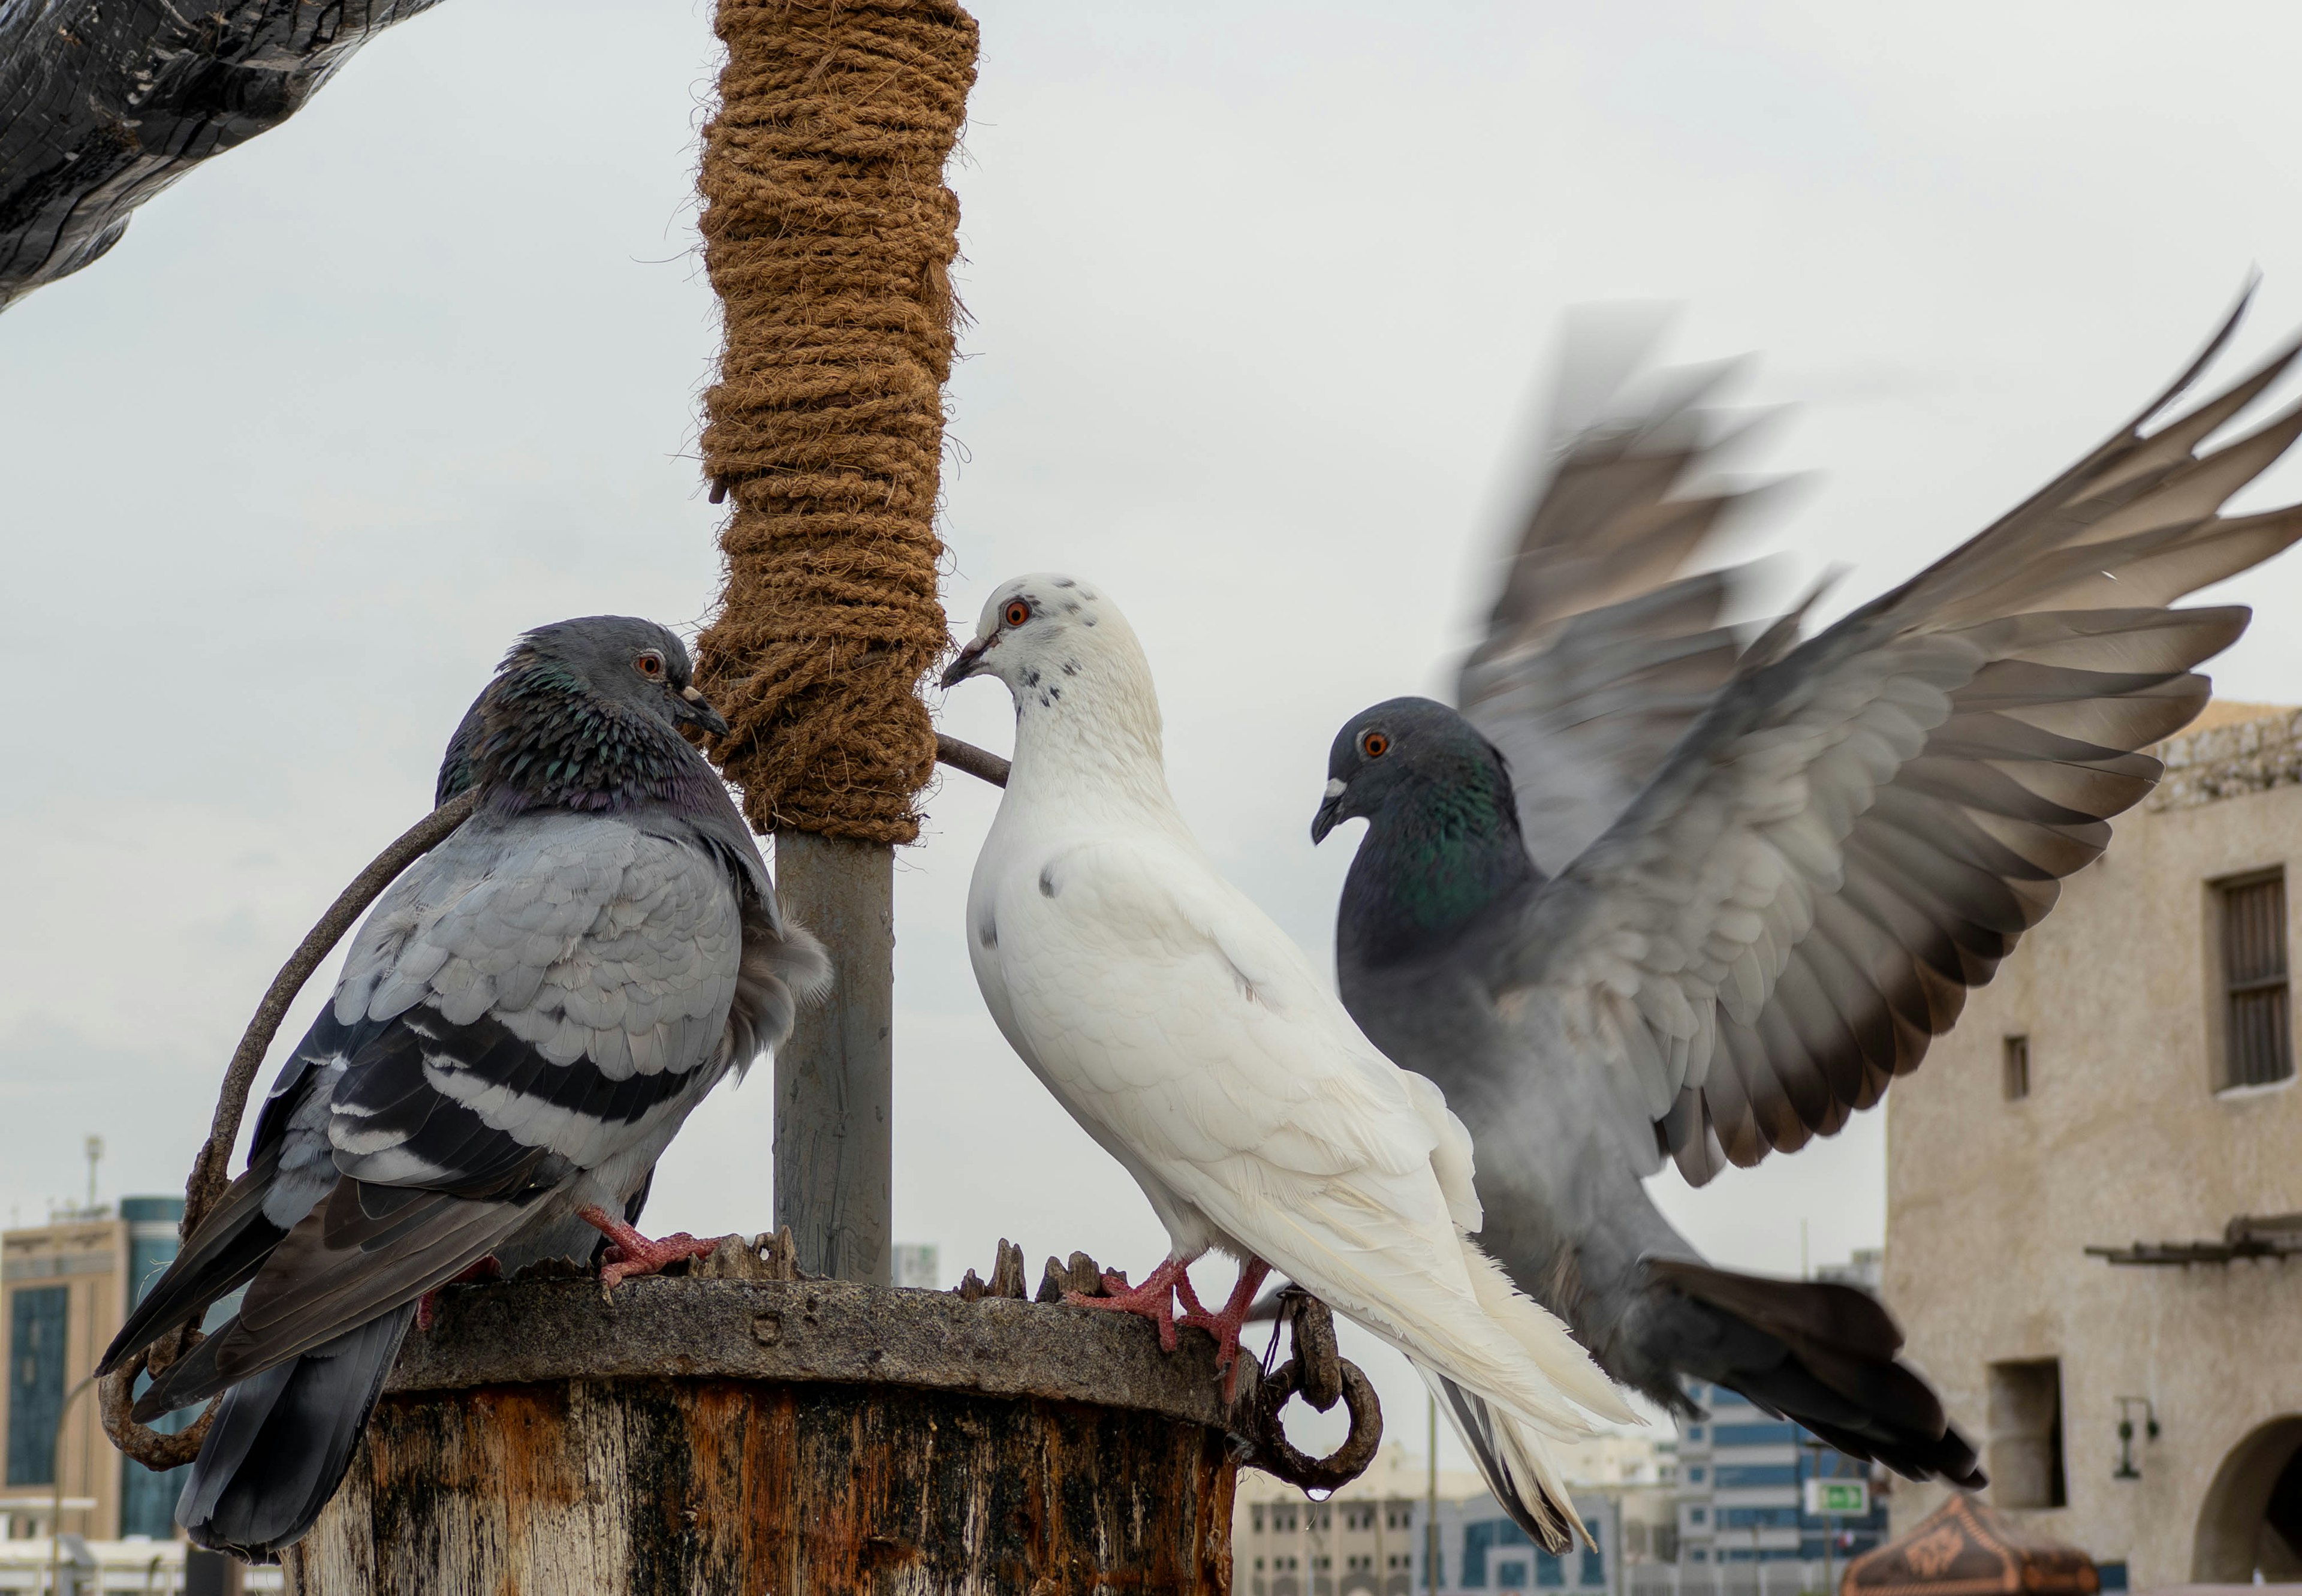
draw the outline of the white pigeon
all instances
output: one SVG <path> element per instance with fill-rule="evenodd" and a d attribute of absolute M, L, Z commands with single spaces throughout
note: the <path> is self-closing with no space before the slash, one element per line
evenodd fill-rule
<path fill-rule="evenodd" d="M 967 912 L 969 952 L 986 1003 L 1010 1044 L 1079 1122 L 1134 1176 L 1171 1235 L 1170 1256 L 1140 1286 L 1085 1301 L 1151 1316 L 1172 1348 L 1179 1291 L 1184 1323 L 1214 1331 L 1227 1372 L 1253 1292 L 1273 1266 L 1432 1373 L 1476 1392 L 1500 1415 L 1515 1516 L 1555 1550 L 1580 1526 L 1544 1442 L 1592 1434 L 1592 1415 L 1635 1423 L 1615 1389 L 1559 1321 L 1520 1294 L 1468 1237 L 1480 1224 L 1469 1137 L 1432 1082 L 1398 1068 L 1365 1038 L 1299 947 L 1216 869 L 1186 827 L 1164 781 L 1159 711 L 1146 656 L 1119 609 L 1090 585 L 1063 575 L 1035 574 L 1001 586 L 942 682 L 992 674 L 1009 685 L 1018 710 L 1013 762 L 1000 809 L 975 869 Z M 1220 1313 L 1201 1308 L 1183 1269 L 1211 1249 L 1240 1261 L 1239 1284 Z"/>

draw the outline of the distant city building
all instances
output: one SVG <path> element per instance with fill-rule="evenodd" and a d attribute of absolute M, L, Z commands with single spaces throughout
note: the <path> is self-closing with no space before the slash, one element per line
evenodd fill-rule
<path fill-rule="evenodd" d="M 1867 1463 L 1840 1455 L 1796 1424 L 1767 1414 L 1726 1387 L 1691 1382 L 1688 1394 L 1709 1411 L 1706 1418 L 1679 1424 L 1676 1549 L 1682 1571 L 1735 1564 L 1785 1562 L 1821 1566 L 1827 1558 L 1839 1562 L 1876 1547 L 1886 1535 L 1887 1515 Z M 1803 1484 L 1809 1478 L 1866 1483 L 1875 1500 L 1862 1515 L 1812 1515 L 1802 1508 Z"/>
<path fill-rule="evenodd" d="M 1625 1596 L 1621 1566 L 1650 1558 L 1653 1525 L 1668 1513 L 1668 1442 L 1634 1434 L 1557 1449 L 1573 1502 L 1596 1542 L 1557 1556 L 1538 1549 L 1502 1509 L 1472 1471 L 1442 1471 L 1437 1483 L 1437 1583 L 1432 1585 L 1427 1560 L 1431 1483 L 1426 1462 L 1395 1443 L 1383 1447 L 1368 1472 L 1323 1502 L 1310 1501 L 1299 1490 L 1250 1469 L 1239 1474 L 1233 1529 L 1233 1590 L 1240 1596 L 1408 1596 L 1433 1589 L 1446 1596 L 1460 1592 L 1556 1592 L 1560 1596 Z M 1649 1496 L 1638 1553 L 1626 1551 L 1626 1501 Z M 1585 1482 L 1592 1473 L 1618 1475 L 1609 1485 Z"/>
<path fill-rule="evenodd" d="M 895 1286 L 935 1289 L 940 1289 L 939 1253 L 936 1244 L 896 1243 L 891 1248 L 892 1282 Z"/>
<path fill-rule="evenodd" d="M 1845 1263 L 1822 1264 L 1816 1267 L 1813 1273 L 1815 1280 L 1853 1286 L 1875 1297 L 1881 1294 L 1884 1280 L 1885 1256 L 1883 1248 L 1853 1248 Z"/>
<path fill-rule="evenodd" d="M 5 1439 L 4 1484 L 0 1484 L 0 1536 L 46 1533 L 60 1469 L 66 1504 L 63 1529 L 98 1541 L 140 1534 L 164 1540 L 177 1533 L 172 1515 L 186 1469 L 156 1474 L 120 1457 L 103 1434 L 94 1392 L 79 1389 L 140 1293 L 177 1254 L 183 1201 L 175 1196 L 122 1198 L 117 1213 L 94 1205 L 59 1209 L 46 1225 L 0 1232 L 0 1432 Z M 163 1419 L 156 1428 L 178 1430 L 197 1417 L 195 1409 Z M 237 1295 L 211 1310 L 208 1323 L 214 1325 L 237 1307 Z"/>
<path fill-rule="evenodd" d="M 1937 1382 L 1955 1420 L 1986 1447 L 1993 1506 L 2093 1555 L 2109 1589 L 2302 1580 L 2302 1103 L 2295 1085 L 2289 873 L 2302 869 L 2302 710 L 2216 702 L 2188 734 L 2159 746 L 2166 779 L 2143 804 L 2117 819 L 2108 854 L 2066 881 L 2057 907 L 1968 1001 L 1958 1025 L 1890 1095 L 1887 1299 L 1909 1334 L 1908 1354 Z M 1941 1488 L 1904 1488 L 1893 1500 L 1898 1531 L 1940 1503 Z"/>

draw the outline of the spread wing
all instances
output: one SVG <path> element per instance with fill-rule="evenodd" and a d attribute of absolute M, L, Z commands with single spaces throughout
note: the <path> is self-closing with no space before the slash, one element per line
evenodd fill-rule
<path fill-rule="evenodd" d="M 407 1300 L 491 1252 L 537 1216 L 536 1205 L 581 1174 L 626 1158 L 636 1180 L 689 1109 L 735 1060 L 730 1014 L 748 952 L 738 887 L 718 853 L 607 818 L 569 814 L 469 824 L 396 883 L 360 929 L 332 1003 L 303 1043 L 257 1134 L 275 1131 L 285 1173 L 330 1180 L 324 1200 L 307 1201 L 256 1273 L 239 1316 L 170 1371 L 139 1408 L 162 1413 L 315 1347 Z"/>
<path fill-rule="evenodd" d="M 1657 374 L 1642 399 L 1626 398 L 1644 347 L 1599 329 L 1570 323 L 1547 449 L 1548 465 L 1505 566 L 1485 634 L 1460 670 L 1456 695 L 1459 710 L 1502 752 L 1512 769 L 1523 833 L 1539 868 L 1556 875 L 1624 811 L 1733 673 L 1741 645 L 1722 617 L 1730 596 L 1751 567 L 1684 575 L 1726 519 L 1750 512 L 1763 492 L 1702 485 L 1740 433 L 1702 405 L 1730 368 L 1717 366 Z"/>
<path fill-rule="evenodd" d="M 2205 701 L 2209 684 L 2191 668 L 2236 640 L 2248 618 L 2243 609 L 2169 609 L 2172 600 L 2265 560 L 2302 536 L 2302 510 L 2223 517 L 2220 506 L 2281 455 L 2302 430 L 2301 407 L 2207 454 L 2197 451 L 2290 365 L 2292 349 L 2180 418 L 2144 434 L 2228 340 L 2236 313 L 2197 363 L 2132 422 L 2024 504 L 1942 561 L 1785 655 L 1752 656 L 1627 811 L 1534 901 L 1499 980 L 1507 1011 L 1547 1040 L 1605 1057 L 1626 1105 L 1693 1180 L 1835 1130 L 1911 1068 L 2057 896 L 2061 881 L 2104 851 L 2112 817 L 2141 799 L 2161 771 L 2141 749 L 2182 727 Z"/>

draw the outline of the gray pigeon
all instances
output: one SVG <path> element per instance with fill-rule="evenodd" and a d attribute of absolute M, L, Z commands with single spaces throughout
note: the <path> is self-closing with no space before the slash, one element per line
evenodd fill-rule
<path fill-rule="evenodd" d="M 1343 891 L 1338 932 L 1340 993 L 1354 1019 L 1399 1063 L 1434 1079 L 1473 1134 L 1484 1244 L 1522 1289 L 1564 1318 L 1614 1377 L 1683 1415 L 1700 1416 L 1684 1378 L 1726 1385 L 1856 1457 L 1973 1488 L 1984 1483 L 1973 1448 L 1898 1353 L 1901 1332 L 1877 1301 L 1849 1287 L 1757 1278 L 1710 1267 L 1656 1210 L 1640 1182 L 1673 1158 L 1693 1183 L 1837 1130 L 1909 1070 L 2111 835 L 2107 820 L 2142 799 L 2162 769 L 2142 749 L 2189 723 L 2209 696 L 2197 666 L 2241 634 L 2246 609 L 2166 606 L 2281 551 L 2302 535 L 2302 509 L 2227 517 L 2216 511 L 2302 433 L 2300 407 L 2203 457 L 2194 451 L 2289 368 L 2294 351 L 2146 436 L 2230 338 L 2236 313 L 2195 364 L 2126 427 L 1964 547 L 1802 643 L 1794 618 L 1744 644 L 1718 625 L 1725 577 L 1676 575 L 1725 500 L 1670 496 L 1705 453 L 1685 389 L 1643 416 L 1571 440 L 1531 521 L 1485 641 L 1462 671 L 1461 708 L 1399 698 L 1355 717 L 1334 740 L 1315 841 L 1348 817 L 1370 821 Z M 1482 1403 L 1449 1389 L 1466 1434 L 1483 1433 Z"/>
<path fill-rule="evenodd" d="M 676 727 L 726 728 L 693 685 L 687 652 L 672 633 L 644 620 L 603 616 L 545 626 L 518 640 L 451 743 L 440 777 L 442 798 L 474 782 L 482 794 L 475 815 L 384 893 L 354 939 L 333 998 L 283 1067 L 256 1121 L 249 1165 L 130 1317 L 100 1365 L 105 1372 L 245 1282 L 240 1312 L 160 1376 L 133 1410 L 142 1421 L 226 1391 L 176 1514 L 196 1543 L 267 1562 L 303 1535 L 335 1490 L 421 1298 L 475 1265 L 585 1256 L 607 1234 L 609 1282 L 709 1247 L 685 1235 L 653 1243 L 629 1228 L 658 1156 L 713 1085 L 788 1034 L 795 1005 L 826 984 L 829 966 L 814 938 L 780 918 L 765 862 L 717 776 Z"/>

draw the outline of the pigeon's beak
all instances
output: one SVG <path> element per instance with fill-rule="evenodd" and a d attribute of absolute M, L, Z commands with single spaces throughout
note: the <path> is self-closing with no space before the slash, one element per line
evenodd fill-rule
<path fill-rule="evenodd" d="M 1348 785 L 1340 778 L 1331 778 L 1326 786 L 1323 799 L 1316 811 L 1311 827 L 1311 836 L 1315 845 L 1323 842 L 1325 837 L 1343 818 L 1340 810 Z"/>
<path fill-rule="evenodd" d="M 946 690 L 977 674 L 986 653 L 996 641 L 997 634 L 994 633 L 989 636 L 976 638 L 966 644 L 942 674 L 939 679 L 941 686 Z"/>
<path fill-rule="evenodd" d="M 701 692 L 692 685 L 681 689 L 674 708 L 675 719 L 680 722 L 695 725 L 715 735 L 727 736 L 731 729 L 724 718 L 705 699 Z"/>

